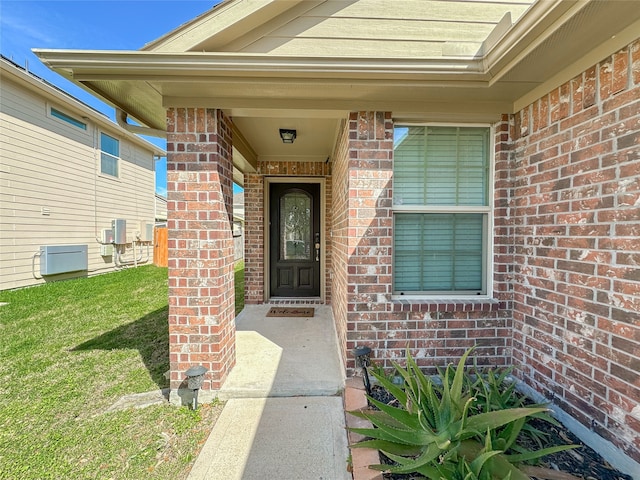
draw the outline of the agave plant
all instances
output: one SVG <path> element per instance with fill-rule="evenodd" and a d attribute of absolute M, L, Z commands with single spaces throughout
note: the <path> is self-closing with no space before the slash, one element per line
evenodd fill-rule
<path fill-rule="evenodd" d="M 407 368 L 394 364 L 396 371 L 405 380 L 402 388 L 381 375 L 374 373 L 380 385 L 388 390 L 400 402 L 401 408 L 390 406 L 369 397 L 369 401 L 379 409 L 351 412 L 355 415 L 369 420 L 376 428 L 355 428 L 351 430 L 370 438 L 354 446 L 379 449 L 397 465 L 375 465 L 370 468 L 394 473 L 419 473 L 432 480 L 451 479 L 477 480 L 494 479 L 526 480 L 530 478 L 520 467 L 521 463 L 576 446 L 557 446 L 534 451 L 522 451 L 510 452 L 528 417 L 548 411 L 544 406 L 533 406 L 509 408 L 480 412 L 470 388 L 463 388 L 465 381 L 464 366 L 471 349 L 464 354 L 455 369 L 450 365 L 440 374 L 441 385 L 435 383 L 423 373 L 407 351 Z M 538 468 L 535 475 L 540 475 L 543 469 Z"/>
<path fill-rule="evenodd" d="M 516 383 L 508 380 L 512 372 L 512 367 L 498 372 L 490 368 L 484 373 L 478 373 L 473 381 L 469 380 L 469 387 L 476 399 L 475 408 L 476 413 L 522 407 L 542 407 L 542 404 L 526 404 L 526 397 L 515 393 Z M 559 427 L 560 425 L 547 411 L 528 416 L 521 427 L 520 436 L 529 438 L 541 448 L 544 441 L 548 435 L 533 426 L 528 420 L 532 418 L 537 418 Z M 512 444 L 511 449 L 525 454 L 525 449 L 517 444 Z M 498 443 L 493 448 L 503 448 L 502 440 L 498 439 Z M 503 428 L 512 428 L 512 425 L 508 425 Z M 477 366 L 474 371 L 478 372 Z"/>

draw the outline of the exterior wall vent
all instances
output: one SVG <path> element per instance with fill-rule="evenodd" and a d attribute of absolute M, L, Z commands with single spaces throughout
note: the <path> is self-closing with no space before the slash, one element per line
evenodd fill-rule
<path fill-rule="evenodd" d="M 63 245 L 61 246 L 42 246 L 40 249 L 40 274 L 44 276 L 86 270 L 88 269 L 88 245 Z"/>

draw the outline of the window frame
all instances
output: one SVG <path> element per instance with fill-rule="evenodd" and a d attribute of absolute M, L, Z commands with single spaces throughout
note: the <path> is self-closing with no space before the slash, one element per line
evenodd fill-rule
<path fill-rule="evenodd" d="M 121 143 L 120 139 L 113 136 L 101 130 L 100 135 L 100 146 L 99 144 L 100 151 L 100 155 L 98 159 L 99 165 L 99 169 L 100 175 L 108 178 L 115 179 L 120 179 L 120 165 L 121 161 L 120 152 L 121 151 L 120 144 Z M 118 150 L 118 155 L 116 156 L 111 153 L 104 150 L 103 147 L 103 136 L 109 137 L 111 139 L 117 142 Z M 112 175 L 111 173 L 103 171 L 103 167 L 102 163 L 104 155 L 111 159 L 115 160 L 116 171 L 116 175 Z"/>
<path fill-rule="evenodd" d="M 62 125 L 68 127 L 72 127 L 79 132 L 88 135 L 90 134 L 89 123 L 78 119 L 77 116 L 72 114 L 67 110 L 56 105 L 50 104 L 47 101 L 46 108 L 46 113 L 47 117 Z"/>
<path fill-rule="evenodd" d="M 484 300 L 493 298 L 493 249 L 494 201 L 495 129 L 491 124 L 483 123 L 449 123 L 413 122 L 395 121 L 393 129 L 405 127 L 444 127 L 467 128 L 486 128 L 488 132 L 488 145 L 487 160 L 488 164 L 487 177 L 487 205 L 482 206 L 472 205 L 406 205 L 394 203 L 395 185 L 395 154 L 394 157 L 394 174 L 392 178 L 392 206 L 391 210 L 393 221 L 392 288 L 392 300 L 421 300 L 425 301 L 444 300 Z M 395 246 L 396 224 L 397 214 L 405 213 L 430 214 L 446 213 L 455 214 L 470 213 L 483 215 L 482 254 L 482 292 L 468 291 L 418 291 L 403 292 L 396 289 L 395 284 L 395 267 L 396 257 Z"/>

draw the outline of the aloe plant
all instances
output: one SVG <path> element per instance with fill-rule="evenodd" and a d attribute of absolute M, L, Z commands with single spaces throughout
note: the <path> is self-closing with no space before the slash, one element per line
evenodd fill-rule
<path fill-rule="evenodd" d="M 514 408 L 497 408 L 491 401 L 486 404 L 490 411 L 480 411 L 464 371 L 464 364 L 472 349 L 464 354 L 455 369 L 450 365 L 440 374 L 441 385 L 435 383 L 423 373 L 407 351 L 407 368 L 394 364 L 396 371 L 404 380 L 404 387 L 396 385 L 383 375 L 374 373 L 380 385 L 388 390 L 400 403 L 401 408 L 390 406 L 369 397 L 369 401 L 380 411 L 365 410 L 350 413 L 370 421 L 377 428 L 351 428 L 355 432 L 370 438 L 354 446 L 379 449 L 397 465 L 375 465 L 370 468 L 393 473 L 419 473 L 430 479 L 490 480 L 495 479 L 526 480 L 531 478 L 518 467 L 524 462 L 534 460 L 545 455 L 576 446 L 558 446 L 534 451 L 512 450 L 516 440 L 526 423 L 527 418 L 548 411 L 544 406 L 522 406 Z"/>
<path fill-rule="evenodd" d="M 526 397 L 515 393 L 516 383 L 508 380 L 512 372 L 512 367 L 498 372 L 490 368 L 485 372 L 479 372 L 476 366 L 477 374 L 473 380 L 469 380 L 469 387 L 477 399 L 475 403 L 477 412 L 500 410 L 511 408 L 530 407 L 541 407 L 543 404 L 526 404 Z M 548 435 L 536 428 L 526 420 L 520 432 L 521 436 L 529 438 L 541 448 Z M 545 411 L 526 418 L 537 418 L 557 426 L 561 426 L 554 418 Z M 525 454 L 525 450 L 514 443 L 511 448 Z M 503 428 L 510 428 L 509 425 Z"/>

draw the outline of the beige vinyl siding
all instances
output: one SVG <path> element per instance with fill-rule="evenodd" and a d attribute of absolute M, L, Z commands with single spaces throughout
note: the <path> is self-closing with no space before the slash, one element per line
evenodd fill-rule
<path fill-rule="evenodd" d="M 457 55 L 472 56 L 478 54 L 483 42 L 506 13 L 510 14 L 513 23 L 530 7 L 531 0 L 507 0 L 463 2 L 453 1 L 448 2 L 425 0 L 363 0 L 352 2 L 334 0 L 325 2 L 292 18 L 285 14 L 227 44 L 219 50 L 280 55 L 300 55 L 301 51 L 307 56 L 324 56 L 328 55 L 365 57 L 392 56 L 422 58 Z"/>
<path fill-rule="evenodd" d="M 115 268 L 113 258 L 100 256 L 100 246 L 95 239 L 103 228 L 110 228 L 112 218 L 123 218 L 127 220 L 128 239 L 133 240 L 142 220 L 153 223 L 155 181 L 153 152 L 133 143 L 105 118 L 104 126 L 83 118 L 83 114 L 69 106 L 49 100 L 35 91 L 5 77 L 2 82 L 0 101 L 0 121 L 2 128 L 0 139 L 0 289 L 15 288 L 43 282 L 32 275 L 32 258 L 43 245 L 88 244 L 89 271 L 46 277 L 50 281 L 74 276 L 100 273 Z M 106 178 L 99 175 L 99 149 L 98 140 L 100 130 L 120 140 L 120 179 Z M 87 131 L 49 115 L 51 106 L 87 124 Z M 35 274 L 39 276 L 39 259 L 35 260 Z"/>
<path fill-rule="evenodd" d="M 443 55 L 443 43 L 429 43 L 425 42 L 399 41 L 392 42 L 374 39 L 354 41 L 343 38 L 323 38 L 320 43 L 319 38 L 307 37 L 289 38 L 275 37 L 269 36 L 255 43 L 242 50 L 243 53 L 269 53 L 275 55 L 284 55 L 297 56 L 296 52 L 305 51 L 311 56 L 341 56 L 347 52 L 347 56 L 358 57 L 400 56 L 417 56 L 427 58 Z M 481 44 L 470 44 L 463 52 L 468 55 L 472 55 L 479 50 Z"/>
<path fill-rule="evenodd" d="M 449 22 L 455 19 L 460 22 L 483 22 L 490 18 L 501 17 L 506 11 L 511 11 L 515 21 L 533 2 L 529 0 L 419 0 L 395 0 L 391 3 L 387 0 L 362 0 L 354 2 L 344 2 L 344 0 L 328 0 L 312 10 L 309 14 L 319 16 L 331 16 L 341 18 L 353 18 L 422 20 L 427 18 L 434 21 Z"/>

